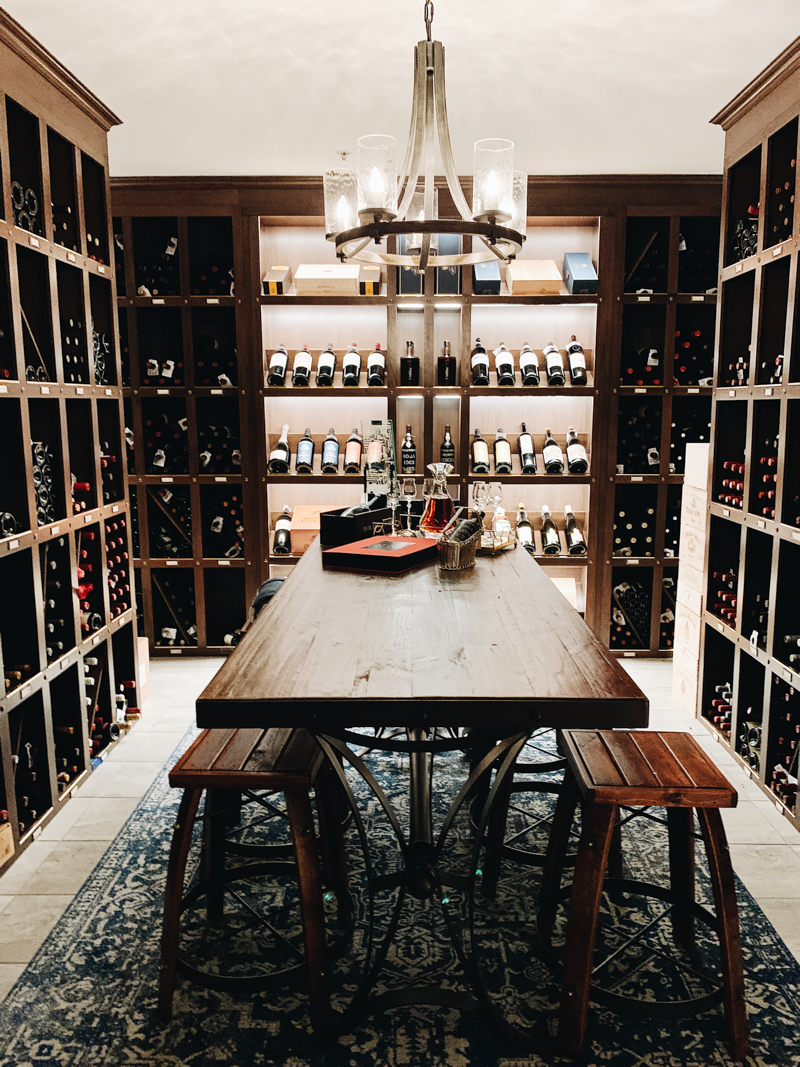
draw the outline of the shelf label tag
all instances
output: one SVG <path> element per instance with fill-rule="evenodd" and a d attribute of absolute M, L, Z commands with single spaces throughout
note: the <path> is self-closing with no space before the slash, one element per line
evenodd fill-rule
<path fill-rule="evenodd" d="M 210 297 L 206 299 L 206 304 L 213 305 L 219 305 L 219 298 L 214 297 Z"/>
<path fill-rule="evenodd" d="M 730 517 L 730 510 L 726 508 L 723 508 L 722 511 L 724 516 L 726 517 Z"/>
<path fill-rule="evenodd" d="M 764 520 L 757 520 L 757 526 L 762 529 L 766 529 L 766 521 Z"/>
<path fill-rule="evenodd" d="M 106 267 L 101 264 L 97 264 L 97 269 L 100 274 L 105 274 L 106 272 Z"/>
<path fill-rule="evenodd" d="M 40 242 L 38 238 L 33 236 L 29 236 L 29 245 L 36 248 L 40 248 Z"/>
<path fill-rule="evenodd" d="M 88 524 L 93 521 L 93 517 L 94 518 L 92 514 L 87 514 L 84 518 L 85 523 Z"/>
<path fill-rule="evenodd" d="M 50 387 L 48 386 L 43 386 L 45 385 L 41 386 L 41 393 L 44 394 L 49 394 L 50 392 Z"/>
<path fill-rule="evenodd" d="M 686 391 L 690 394 L 698 394 L 700 390 L 696 387 L 689 387 Z"/>
<path fill-rule="evenodd" d="M 164 299 L 162 298 L 152 298 L 152 305 L 164 305 L 165 303 Z"/>
<path fill-rule="evenodd" d="M 800 541 L 800 531 L 792 531 L 792 539 L 797 540 L 795 541 Z"/>
<path fill-rule="evenodd" d="M 639 302 L 650 302 L 650 296 L 648 295 L 638 295 L 637 300 Z"/>
<path fill-rule="evenodd" d="M 751 648 L 754 653 L 758 653 L 758 641 L 759 633 L 757 630 L 753 630 L 750 635 L 749 642 Z"/>
<path fill-rule="evenodd" d="M 221 559 L 219 560 L 218 561 L 218 565 L 221 566 L 230 566 L 230 560 L 225 559 Z"/>
<path fill-rule="evenodd" d="M 639 559 L 637 558 L 627 558 L 626 560 L 626 564 L 629 565 L 638 565 L 639 563 Z"/>
<path fill-rule="evenodd" d="M 631 475 L 630 477 L 630 481 L 633 482 L 642 482 L 643 480 L 643 476 L 641 475 Z"/>
<path fill-rule="evenodd" d="M 11 551 L 17 549 L 19 546 L 19 539 L 14 539 L 8 543 L 8 550 Z"/>
<path fill-rule="evenodd" d="M 175 560 L 167 560 L 166 562 L 166 566 L 178 566 L 178 562 Z"/>
<path fill-rule="evenodd" d="M 213 388 L 209 391 L 213 395 L 221 395 L 223 394 L 223 390 L 221 389 Z"/>
<path fill-rule="evenodd" d="M 723 633 L 724 631 L 723 625 L 721 623 L 717 623 L 717 628 L 720 633 Z"/>
<path fill-rule="evenodd" d="M 774 258 L 782 253 L 783 245 L 779 245 L 774 248 L 772 254 Z"/>
<path fill-rule="evenodd" d="M 702 295 L 692 295 L 691 300 L 693 302 L 704 302 L 706 298 Z"/>
<path fill-rule="evenodd" d="M 743 268 L 743 262 L 740 262 L 735 265 L 734 270 L 735 273 L 739 273 L 742 272 Z"/>
<path fill-rule="evenodd" d="M 24 686 L 20 691 L 20 699 L 26 699 L 30 694 L 31 690 L 31 686 Z"/>
<path fill-rule="evenodd" d="M 176 649 L 172 648 L 174 649 L 170 649 L 170 654 L 173 655 L 180 655 L 181 651 L 180 649 Z"/>
<path fill-rule="evenodd" d="M 157 395 L 169 395 L 169 389 L 163 388 L 164 389 L 161 388 L 157 389 Z"/>
<path fill-rule="evenodd" d="M 81 395 L 85 392 L 83 387 L 76 387 L 76 394 Z"/>
<path fill-rule="evenodd" d="M 736 391 L 732 389 L 733 390 L 729 390 L 729 394 L 728 392 L 729 397 L 735 397 L 736 393 Z"/>
<path fill-rule="evenodd" d="M 60 532 L 60 528 L 59 524 L 51 527 L 51 533 L 54 535 L 59 533 Z"/>
<path fill-rule="evenodd" d="M 792 680 L 792 675 L 791 671 L 787 670 L 783 670 L 783 676 L 785 680 L 790 681 Z"/>
<path fill-rule="evenodd" d="M 765 396 L 769 396 L 773 395 L 773 390 L 772 388 L 769 388 L 765 389 L 764 394 Z"/>
<path fill-rule="evenodd" d="M 92 644 L 96 645 L 102 640 L 102 636 L 98 634 L 93 637 Z"/>
<path fill-rule="evenodd" d="M 110 396 L 112 395 L 112 390 L 110 389 L 106 389 L 105 391 L 105 395 Z"/>
<path fill-rule="evenodd" d="M 633 390 L 637 394 L 642 393 L 642 394 L 646 393 L 646 388 L 640 388 L 638 387 Z"/>
<path fill-rule="evenodd" d="M 220 483 L 226 483 L 227 481 L 227 477 L 225 476 L 215 476 L 214 481 Z"/>
<path fill-rule="evenodd" d="M 112 508 L 112 513 L 114 513 L 118 512 L 119 508 L 119 505 L 113 505 Z"/>
<path fill-rule="evenodd" d="M 173 478 L 171 477 L 162 477 L 161 480 L 162 483 L 171 483 L 173 482 Z"/>
<path fill-rule="evenodd" d="M 623 657 L 635 657 L 636 653 L 633 651 L 624 651 L 623 653 Z"/>
<path fill-rule="evenodd" d="M 0 393 L 4 393 L 4 394 L 8 392 L 8 389 L 6 385 L 0 385 Z"/>
<path fill-rule="evenodd" d="M 76 262 L 76 258 L 75 254 L 71 252 L 67 252 L 66 257 L 68 262 Z"/>

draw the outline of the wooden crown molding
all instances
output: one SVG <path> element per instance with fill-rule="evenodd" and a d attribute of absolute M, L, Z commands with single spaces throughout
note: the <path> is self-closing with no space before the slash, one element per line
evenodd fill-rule
<path fill-rule="evenodd" d="M 0 7 L 0 41 L 21 57 L 27 64 L 56 88 L 74 104 L 107 132 L 112 126 L 121 125 L 122 120 L 97 97 L 37 40 L 4 10 Z"/>
<path fill-rule="evenodd" d="M 800 35 L 753 79 L 726 105 L 710 120 L 711 124 L 721 125 L 726 131 L 778 86 L 785 81 L 800 68 Z"/>

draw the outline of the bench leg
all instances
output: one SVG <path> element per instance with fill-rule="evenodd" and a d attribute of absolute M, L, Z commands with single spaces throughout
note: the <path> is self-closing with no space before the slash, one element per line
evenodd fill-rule
<path fill-rule="evenodd" d="M 297 865 L 304 938 L 309 976 L 310 1017 L 313 1028 L 319 1028 L 327 1024 L 330 1014 L 330 997 L 327 970 L 326 942 L 321 877 L 316 838 L 308 788 L 305 786 L 299 789 L 289 788 L 285 790 L 286 805 L 290 823 Z"/>
<path fill-rule="evenodd" d="M 734 1059 L 742 1060 L 749 1054 L 750 1046 L 745 996 L 739 920 L 733 873 L 724 827 L 718 808 L 698 809 L 698 815 L 708 860 L 712 881 L 717 918 L 724 987 L 724 1007 L 729 1047 Z"/>
<path fill-rule="evenodd" d="M 539 915 L 539 922 L 545 932 L 550 932 L 554 923 L 563 873 L 569 842 L 569 837 L 580 795 L 579 791 L 571 771 L 567 767 L 561 788 L 559 792 L 551 828 L 544 864 Z"/>
<path fill-rule="evenodd" d="M 222 920 L 224 911 L 225 867 L 225 838 L 228 819 L 228 808 L 232 799 L 240 796 L 230 791 L 209 789 L 206 794 L 205 809 L 205 818 L 203 826 L 203 857 L 202 872 L 207 884 L 206 900 L 207 910 L 207 917 L 210 922 Z"/>
<path fill-rule="evenodd" d="M 173 832 L 167 874 L 162 929 L 158 1015 L 162 1022 L 168 1022 L 172 1016 L 172 1004 L 176 980 L 176 970 L 181 911 L 185 873 L 192 832 L 202 791 L 203 790 L 186 788 L 183 793 Z"/>
<path fill-rule="evenodd" d="M 695 845 L 693 833 L 693 812 L 691 808 L 671 808 L 666 808 L 669 844 L 669 858 L 671 887 L 677 898 L 671 914 L 673 938 L 676 944 L 688 949 L 695 946 L 695 919 L 689 908 L 685 906 L 687 902 L 695 900 Z"/>
<path fill-rule="evenodd" d="M 576 863 L 569 909 L 557 1040 L 560 1047 L 570 1055 L 577 1056 L 583 1049 L 587 1017 L 598 915 L 610 845 L 618 810 L 616 806 L 590 803 L 584 806 L 582 832 Z"/>

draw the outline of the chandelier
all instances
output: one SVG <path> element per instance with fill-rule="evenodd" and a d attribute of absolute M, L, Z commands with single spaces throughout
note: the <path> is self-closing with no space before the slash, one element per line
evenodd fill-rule
<path fill-rule="evenodd" d="M 520 251 L 525 238 L 527 207 L 527 174 L 513 170 L 514 142 L 502 139 L 478 140 L 474 147 L 473 193 L 471 210 L 461 187 L 452 155 L 445 95 L 444 50 L 441 42 L 430 40 L 434 4 L 428 0 L 423 6 L 427 39 L 418 43 L 414 52 L 414 88 L 409 138 L 401 174 L 397 177 L 395 137 L 380 134 L 364 136 L 358 139 L 356 170 L 336 169 L 324 173 L 325 226 L 327 239 L 335 243 L 337 258 L 372 265 L 389 264 L 421 270 L 433 266 L 447 267 L 511 259 Z M 434 174 L 437 136 L 447 187 L 461 219 L 439 220 Z M 472 239 L 473 250 L 452 254 L 439 254 L 437 237 L 443 233 Z M 388 253 L 385 238 L 395 236 L 404 252 Z"/>

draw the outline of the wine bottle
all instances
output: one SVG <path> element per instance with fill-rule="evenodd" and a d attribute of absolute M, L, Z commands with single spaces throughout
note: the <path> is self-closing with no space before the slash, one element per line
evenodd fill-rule
<path fill-rule="evenodd" d="M 292 385 L 296 387 L 305 387 L 309 386 L 312 366 L 312 357 L 307 345 L 304 345 L 302 352 L 297 352 L 294 358 L 292 372 Z"/>
<path fill-rule="evenodd" d="M 416 473 L 416 446 L 413 439 L 411 426 L 407 424 L 406 433 L 401 448 L 401 472 L 404 474 L 412 474 Z"/>
<path fill-rule="evenodd" d="M 556 387 L 565 385 L 566 382 L 562 357 L 560 352 L 553 342 L 549 342 L 545 347 L 543 351 L 545 361 L 547 380 L 548 386 Z"/>
<path fill-rule="evenodd" d="M 561 548 L 559 533 L 555 523 L 552 518 L 548 505 L 543 505 L 541 513 L 542 517 L 542 521 L 541 532 L 543 551 L 545 555 L 555 555 L 560 554 Z"/>
<path fill-rule="evenodd" d="M 545 470 L 549 474 L 561 474 L 564 470 L 564 458 L 561 448 L 552 435 L 549 426 L 546 430 L 546 437 L 542 452 Z"/>
<path fill-rule="evenodd" d="M 316 379 L 316 385 L 319 387 L 329 387 L 333 385 L 336 365 L 336 357 L 332 344 L 329 344 L 326 349 L 321 352 L 317 366 Z"/>
<path fill-rule="evenodd" d="M 438 357 L 437 368 L 437 383 L 441 386 L 452 386 L 456 385 L 456 362 L 451 353 L 451 345 L 449 341 L 444 341 L 442 354 Z"/>
<path fill-rule="evenodd" d="M 361 462 L 363 446 L 362 440 L 357 428 L 354 428 L 346 444 L 344 463 L 344 472 L 350 474 L 358 474 L 361 470 Z"/>
<path fill-rule="evenodd" d="M 406 354 L 400 359 L 400 384 L 404 386 L 416 386 L 420 384 L 420 364 L 419 357 L 415 356 L 414 351 L 414 341 L 406 341 Z"/>
<path fill-rule="evenodd" d="M 367 386 L 383 386 L 385 379 L 385 370 L 386 362 L 384 354 L 381 352 L 379 343 L 376 343 L 374 350 L 370 353 L 367 359 Z"/>
<path fill-rule="evenodd" d="M 498 429 L 493 446 L 495 474 L 511 474 L 512 468 L 511 447 L 505 434 L 502 429 Z"/>
<path fill-rule="evenodd" d="M 284 423 L 279 440 L 269 454 L 268 469 L 270 473 L 281 474 L 286 473 L 290 470 L 291 452 L 288 441 L 289 425 Z"/>
<path fill-rule="evenodd" d="M 450 425 L 445 426 L 444 438 L 440 448 L 440 462 L 449 464 L 455 467 L 455 445 L 451 436 Z"/>
<path fill-rule="evenodd" d="M 519 367 L 523 386 L 538 386 L 540 383 L 540 374 L 537 356 L 530 346 L 528 342 L 525 342 L 522 347 L 519 358 Z"/>
<path fill-rule="evenodd" d="M 268 375 L 267 384 L 271 386 L 281 386 L 285 385 L 286 372 L 288 363 L 288 353 L 284 345 L 280 344 L 274 351 L 270 360 Z"/>
<path fill-rule="evenodd" d="M 516 534 L 517 542 L 523 546 L 530 554 L 534 554 L 535 548 L 532 524 L 528 518 L 523 502 L 519 502 L 516 519 Z"/>
<path fill-rule="evenodd" d="M 273 549 L 274 554 L 291 554 L 291 513 L 289 505 L 284 505 L 282 513 L 276 521 Z"/>
<path fill-rule="evenodd" d="M 583 535 L 576 523 L 575 517 L 571 505 L 567 504 L 564 509 L 565 513 L 565 526 L 564 530 L 568 548 L 569 555 L 586 555 L 587 551 L 587 546 Z"/>
<path fill-rule="evenodd" d="M 576 340 L 576 336 L 572 335 L 570 342 L 566 345 L 566 350 L 569 364 L 571 384 L 577 386 L 583 386 L 587 384 L 587 373 L 584 352 L 580 343 Z"/>
<path fill-rule="evenodd" d="M 362 361 L 360 355 L 354 342 L 347 350 L 343 358 L 343 377 L 342 382 L 343 386 L 356 387 L 360 384 L 361 365 Z"/>
<path fill-rule="evenodd" d="M 483 523 L 481 517 L 472 517 L 474 518 L 463 519 L 459 521 L 450 535 L 446 535 L 448 541 L 465 542 L 469 540 L 477 533 L 483 529 Z"/>
<path fill-rule="evenodd" d="M 339 444 L 334 432 L 333 428 L 330 428 L 323 444 L 321 469 L 323 473 L 338 473 L 339 459 Z"/>
<path fill-rule="evenodd" d="M 384 447 L 382 439 L 376 436 L 368 443 L 366 461 L 367 467 L 371 469 L 378 469 L 382 468 L 384 461 Z"/>
<path fill-rule="evenodd" d="M 471 354 L 471 366 L 473 382 L 473 386 L 487 386 L 489 383 L 489 362 L 488 355 L 485 348 L 481 343 L 480 338 L 476 338 L 476 343 Z"/>
<path fill-rule="evenodd" d="M 295 465 L 295 472 L 299 474 L 311 474 L 313 471 L 313 461 L 315 449 L 315 445 L 313 439 L 310 434 L 310 428 L 307 427 L 303 436 L 298 443 L 297 447 Z"/>
<path fill-rule="evenodd" d="M 513 356 L 502 341 L 499 346 L 494 350 L 495 362 L 495 367 L 498 386 L 511 386 L 515 385 L 515 377 Z"/>
<path fill-rule="evenodd" d="M 569 473 L 574 474 L 582 474 L 588 470 L 588 457 L 585 449 L 578 439 L 578 435 L 573 426 L 568 426 L 566 447 L 567 461 Z"/>
<path fill-rule="evenodd" d="M 532 437 L 526 428 L 524 421 L 521 425 L 521 430 L 517 441 L 522 473 L 525 474 L 537 474 L 537 466 L 534 442 Z"/>
<path fill-rule="evenodd" d="M 480 430 L 476 429 L 471 447 L 472 469 L 473 473 L 485 474 L 490 472 L 488 446 L 486 440 L 482 438 Z"/>

